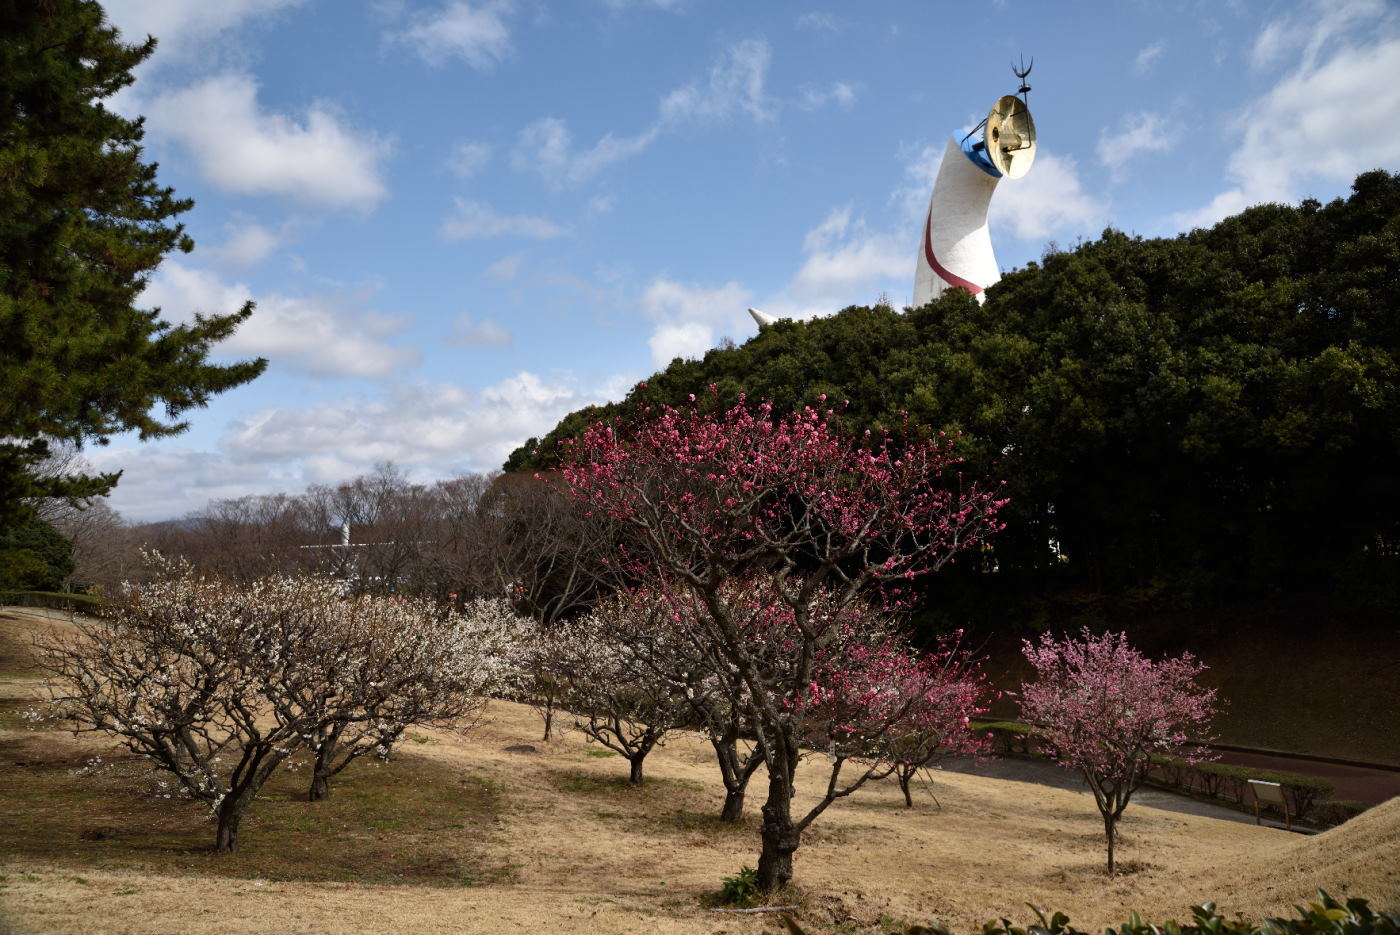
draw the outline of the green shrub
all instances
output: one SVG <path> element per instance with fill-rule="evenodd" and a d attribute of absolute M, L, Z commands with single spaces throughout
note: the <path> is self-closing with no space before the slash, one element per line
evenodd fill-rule
<path fill-rule="evenodd" d="M 1400 935 L 1400 914 L 1371 910 L 1365 899 L 1351 898 L 1342 905 L 1324 891 L 1318 890 L 1319 902 L 1310 903 L 1307 909 L 1294 906 L 1300 917 L 1289 919 L 1278 918 L 1255 922 L 1238 918 L 1228 920 L 1218 913 L 1213 901 L 1192 907 L 1193 921 L 1183 924 L 1171 921 L 1159 926 L 1147 923 L 1135 912 L 1117 929 L 1108 928 L 1104 935 Z M 1090 935 L 1070 925 L 1069 917 L 1059 911 L 1049 917 L 1037 907 L 1031 906 L 1039 922 L 1025 927 L 1014 926 L 1006 919 L 989 921 L 982 926 L 981 935 Z M 907 929 L 904 935 L 952 935 L 945 926 L 936 923 L 929 926 L 914 925 Z M 788 917 L 783 918 L 791 935 L 805 935 L 804 930 Z"/>
<path fill-rule="evenodd" d="M 1370 807 L 1367 803 L 1348 800 L 1336 800 L 1328 799 L 1317 802 L 1314 808 L 1313 817 L 1319 823 L 1330 827 L 1339 825 L 1362 813 Z"/>
<path fill-rule="evenodd" d="M 1026 723 L 1010 721 L 996 721 L 977 725 L 976 729 L 993 735 L 1001 744 L 1005 753 L 1021 752 L 1030 753 L 1030 739 L 1043 735 L 1042 730 Z"/>
<path fill-rule="evenodd" d="M 717 898 L 720 903 L 742 908 L 749 908 L 756 905 L 759 894 L 757 870 L 743 865 L 737 874 L 723 879 Z"/>
<path fill-rule="evenodd" d="M 1295 818 L 1308 817 L 1332 792 L 1335 786 L 1327 780 L 1284 771 L 1266 770 L 1209 761 L 1192 764 L 1178 758 L 1154 756 L 1152 760 L 1154 774 L 1163 783 L 1178 788 L 1203 791 L 1213 797 L 1223 798 L 1241 805 L 1249 804 L 1248 779 L 1280 783 L 1290 800 L 1290 811 Z M 1317 815 L 1312 816 L 1324 823 L 1336 823 Z"/>
<path fill-rule="evenodd" d="M 93 615 L 99 615 L 106 604 L 101 598 L 87 594 L 61 592 L 0 590 L 0 606 L 12 606 L 46 608 L 64 611 L 70 610 Z"/>

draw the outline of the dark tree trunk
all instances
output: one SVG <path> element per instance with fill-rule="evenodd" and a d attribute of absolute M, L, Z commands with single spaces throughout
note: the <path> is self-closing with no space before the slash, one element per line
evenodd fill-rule
<path fill-rule="evenodd" d="M 759 750 L 755 749 L 745 758 L 740 757 L 736 733 L 717 739 L 712 736 L 711 741 L 716 753 L 726 793 L 726 798 L 720 817 L 720 821 L 735 822 L 741 820 L 746 794 L 747 783 L 762 761 Z"/>
<path fill-rule="evenodd" d="M 238 832 L 241 819 L 252 797 L 252 789 L 246 789 L 240 792 L 230 792 L 220 804 L 216 812 L 217 822 L 215 852 L 229 854 L 236 852 L 238 844 Z"/>
<path fill-rule="evenodd" d="M 311 784 L 308 793 L 308 801 L 318 801 L 328 796 L 330 779 L 337 772 L 332 767 L 335 755 L 339 747 L 339 740 L 343 730 L 343 725 L 337 725 L 321 737 L 313 759 Z"/>
<path fill-rule="evenodd" d="M 546 743 L 551 739 L 553 727 L 554 707 L 552 695 L 546 702 L 544 709 L 544 728 L 543 739 Z"/>
<path fill-rule="evenodd" d="M 897 773 L 899 785 L 904 797 L 906 808 L 912 808 L 913 803 L 910 788 L 912 775 L 901 769 Z"/>
<path fill-rule="evenodd" d="M 759 891 L 770 892 L 789 884 L 793 877 L 793 856 L 800 843 L 800 833 L 791 818 L 792 785 L 790 771 L 781 755 L 772 759 L 768 798 L 762 809 L 761 851 L 757 871 Z"/>
<path fill-rule="evenodd" d="M 630 772 L 629 781 L 633 784 L 639 785 L 643 783 L 643 766 L 645 757 L 645 753 L 630 759 Z"/>
<path fill-rule="evenodd" d="M 1105 814 L 1104 819 L 1107 842 L 1107 871 L 1110 876 L 1114 873 L 1115 867 L 1114 847 L 1115 843 L 1115 832 L 1116 820 L 1109 814 Z"/>

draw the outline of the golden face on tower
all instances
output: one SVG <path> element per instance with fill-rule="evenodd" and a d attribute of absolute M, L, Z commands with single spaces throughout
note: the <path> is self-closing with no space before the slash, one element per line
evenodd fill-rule
<path fill-rule="evenodd" d="M 1028 108 L 1023 100 L 1013 95 L 1006 95 L 999 99 L 989 113 L 986 121 L 985 146 L 987 155 L 998 170 L 1007 178 L 1018 178 L 1026 174 L 1032 164 L 1036 149 L 1036 130 Z"/>

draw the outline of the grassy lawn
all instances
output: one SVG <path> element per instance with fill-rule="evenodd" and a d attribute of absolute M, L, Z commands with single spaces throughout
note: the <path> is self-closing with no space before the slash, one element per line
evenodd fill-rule
<path fill-rule="evenodd" d="M 409 751 L 388 763 L 360 762 L 343 773 L 325 800 L 306 802 L 306 771 L 280 771 L 263 790 L 242 823 L 238 853 L 218 856 L 211 852 L 213 827 L 202 804 L 172 796 L 174 783 L 130 755 L 104 756 L 104 767 L 92 774 L 79 774 L 87 755 L 59 734 L 0 740 L 0 774 L 8 791 L 0 825 L 0 839 L 8 856 L 80 867 L 323 882 L 412 883 L 436 886 L 469 886 L 509 880 L 510 869 L 491 848 L 499 797 L 492 783 Z"/>
<path fill-rule="evenodd" d="M 307 771 L 281 772 L 249 809 L 235 856 L 212 854 L 213 827 L 198 804 L 165 797 L 148 767 L 99 738 L 29 728 L 17 715 L 38 689 L 32 670 L 0 683 L 0 930 L 72 935 L 375 932 L 397 935 L 526 931 L 652 935 L 753 935 L 780 930 L 775 917 L 711 914 L 719 882 L 756 862 L 764 775 L 753 777 L 745 820 L 731 825 L 716 820 L 724 796 L 708 743 L 679 734 L 647 758 L 645 784 L 630 785 L 624 758 L 601 756 L 576 733 L 542 744 L 537 719 L 528 707 L 493 701 L 487 723 L 461 743 L 450 734 L 411 731 L 390 763 L 357 762 L 337 779 L 327 800 L 306 802 Z M 971 774 L 940 772 L 912 810 L 892 782 L 877 784 L 830 808 L 805 835 L 796 859 L 798 916 L 809 934 L 883 935 L 901 924 L 942 922 L 971 935 L 990 917 L 1028 921 L 1027 902 L 1066 911 L 1084 930 L 1122 922 L 1131 909 L 1157 920 L 1186 917 L 1190 905 L 1208 899 L 1255 918 L 1287 912 L 1321 886 L 1337 895 L 1363 895 L 1382 907 L 1400 900 L 1400 799 L 1323 835 L 1307 838 L 1242 823 L 1130 805 L 1122 823 L 1119 856 L 1128 872 L 1105 878 L 1102 831 L 1094 804 L 1084 792 Z M 800 801 L 811 802 L 825 778 L 819 755 L 798 771 Z M 83 765 L 99 753 L 111 768 L 84 774 Z"/>

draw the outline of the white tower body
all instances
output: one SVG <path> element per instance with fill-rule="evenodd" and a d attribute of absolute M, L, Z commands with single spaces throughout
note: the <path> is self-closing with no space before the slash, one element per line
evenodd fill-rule
<path fill-rule="evenodd" d="M 916 265 L 913 306 L 919 307 L 935 299 L 951 288 L 962 288 L 983 300 L 982 291 L 1000 279 L 1000 271 L 992 247 L 987 221 L 989 203 L 1000 179 L 979 165 L 959 144 L 955 138 L 949 139 L 933 188 Z"/>

